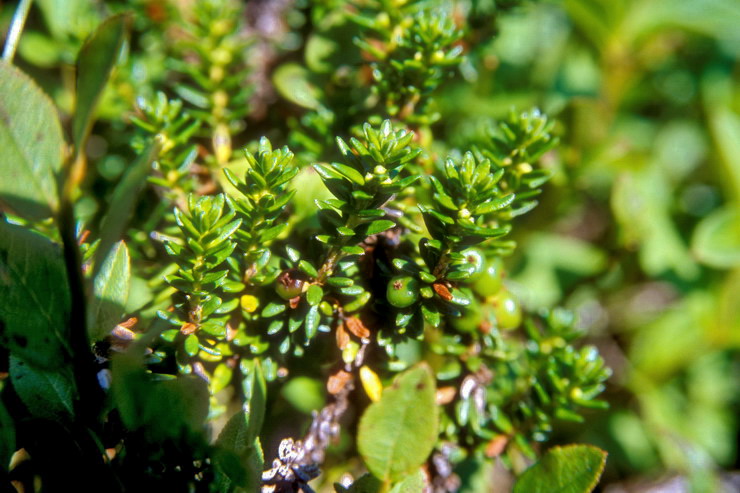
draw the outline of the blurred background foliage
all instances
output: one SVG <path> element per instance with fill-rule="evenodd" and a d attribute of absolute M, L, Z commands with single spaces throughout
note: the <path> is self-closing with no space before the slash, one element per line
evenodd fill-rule
<path fill-rule="evenodd" d="M 556 442 L 591 442 L 610 452 L 602 485 L 605 491 L 624 491 L 617 483 L 643 491 L 644 482 L 679 474 L 698 491 L 718 491 L 724 472 L 737 470 L 740 322 L 740 5 L 736 0 L 589 0 L 533 1 L 461 0 L 453 6 L 469 23 L 460 44 L 466 57 L 457 75 L 437 89 L 436 110 L 442 118 L 429 118 L 436 152 L 441 155 L 484 139 L 492 120 L 504 118 L 510 110 L 538 107 L 557 123 L 560 147 L 546 155 L 546 166 L 555 173 L 538 206 L 513 232 L 520 247 L 508 262 L 514 291 L 530 309 L 563 305 L 575 311 L 582 326 L 614 372 L 605 394 L 611 409 L 589 413 L 586 423 L 558 430 Z M 95 216 L 132 158 L 133 127 L 120 117 L 131 114 L 138 96 L 152 97 L 158 89 L 183 99 L 203 124 L 197 129 L 214 162 L 228 162 L 228 152 L 218 147 L 228 138 L 234 150 L 267 135 L 277 145 L 290 142 L 300 156 L 311 158 L 332 146 L 304 129 L 343 124 L 342 115 L 323 121 L 324 88 L 334 87 L 333 97 L 342 102 L 345 69 L 360 62 L 348 23 L 336 17 L 341 1 L 249 1 L 239 19 L 244 25 L 224 26 L 223 32 L 202 32 L 197 16 L 184 23 L 175 22 L 194 2 L 134 0 L 36 0 L 20 44 L 17 63 L 39 83 L 66 115 L 72 107 L 74 61 L 83 41 L 107 14 L 135 10 L 131 46 L 106 94 L 86 152 L 97 172 L 92 180 L 98 197 L 82 199 L 77 212 L 81 218 Z M 227 74 L 248 77 L 250 90 L 241 101 L 201 101 L 198 90 L 214 93 L 219 87 L 205 87 L 192 67 L 168 63 L 177 49 L 186 60 L 190 50 L 216 50 L 234 29 L 248 34 L 226 49 L 219 65 Z M 299 376 L 283 388 L 284 404 L 306 413 L 324 401 L 320 382 Z M 159 288 L 146 283 L 139 273 L 126 312 L 135 312 Z M 145 262 L 151 254 L 146 227 L 132 236 L 132 256 Z M 15 2 L 3 2 L 0 29 L 6 33 Z M 177 42 L 194 34 L 201 47 Z M 310 109 L 313 121 L 301 122 Z"/>

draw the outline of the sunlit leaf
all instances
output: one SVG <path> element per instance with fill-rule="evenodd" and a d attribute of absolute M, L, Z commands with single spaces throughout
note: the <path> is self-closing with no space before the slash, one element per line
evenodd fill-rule
<path fill-rule="evenodd" d="M 425 461 L 431 452 L 437 439 L 438 411 L 435 401 L 435 385 L 431 370 L 425 365 L 420 365 L 398 376 L 392 385 L 386 388 L 380 400 L 370 405 L 361 418 L 358 434 L 358 448 L 369 470 L 376 476 L 385 481 L 396 481 L 417 470 Z"/>
<path fill-rule="evenodd" d="M 537 463 L 529 468 L 516 482 L 513 493 L 589 493 L 595 488 L 604 468 L 606 461 L 606 452 L 592 446 L 582 445 L 569 445 L 569 446 L 551 448 Z"/>
<path fill-rule="evenodd" d="M 64 141 L 56 109 L 48 98 L 28 76 L 15 67 L 4 62 L 0 62 L 0 145 L 0 203 L 5 203 L 17 214 L 32 220 L 42 220 L 54 214 L 59 206 L 57 176 L 61 168 L 64 155 Z"/>
<path fill-rule="evenodd" d="M 106 336 L 120 320 L 123 315 L 128 299 L 131 273 L 130 268 L 130 260 L 126 244 L 121 240 L 113 248 L 95 277 L 93 291 L 93 297 L 88 307 L 88 326 L 89 334 L 92 340 L 98 340 Z"/>
<path fill-rule="evenodd" d="M 77 100 L 72 125 L 73 141 L 79 153 L 91 128 L 96 108 L 113 69 L 117 61 L 125 39 L 130 19 L 128 15 L 116 15 L 104 21 L 84 44 L 79 54 L 77 64 Z"/>

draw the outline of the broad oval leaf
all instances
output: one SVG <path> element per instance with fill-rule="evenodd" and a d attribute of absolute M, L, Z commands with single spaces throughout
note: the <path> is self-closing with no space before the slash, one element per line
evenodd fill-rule
<path fill-rule="evenodd" d="M 10 356 L 10 378 L 15 391 L 33 416 L 58 421 L 70 421 L 74 416 L 74 402 L 78 396 L 73 376 L 68 366 L 61 367 L 53 370 L 48 370 L 37 368 L 26 363 L 17 357 Z"/>
<path fill-rule="evenodd" d="M 399 375 L 391 386 L 385 389 L 380 400 L 370 405 L 360 420 L 358 436 L 358 449 L 371 473 L 384 481 L 397 481 L 418 470 L 430 454 L 437 439 L 438 417 L 438 409 L 435 402 L 435 383 L 430 367 L 422 364 Z"/>
<path fill-rule="evenodd" d="M 68 342 L 70 303 L 70 296 L 67 277 L 61 250 L 47 238 L 18 226 L 0 221 L 0 301 L 0 344 L 9 348 L 13 354 L 23 360 L 43 368 L 58 368 L 71 354 Z"/>
<path fill-rule="evenodd" d="M 232 486 L 244 487 L 246 491 L 257 491 L 260 482 L 264 459 L 258 435 L 253 422 L 254 417 L 261 418 L 249 412 L 249 406 L 245 406 L 243 410 L 236 413 L 227 423 L 219 435 L 216 444 L 215 459 L 217 475 L 216 482 L 221 487 L 218 491 L 229 491 Z"/>
<path fill-rule="evenodd" d="M 0 150 L 0 202 L 6 203 L 16 214 L 32 220 L 41 220 L 53 215 L 58 207 L 57 175 L 63 162 L 64 144 L 61 126 L 54 105 L 35 83 L 23 72 L 4 62 L 0 62 Z"/>
<path fill-rule="evenodd" d="M 424 491 L 425 483 L 424 474 L 421 469 L 409 475 L 408 475 L 393 486 L 389 493 L 415 493 Z"/>
<path fill-rule="evenodd" d="M 203 443 L 205 439 L 203 431 L 208 412 L 209 402 L 209 392 L 205 381 L 196 376 L 181 376 L 170 380 L 158 381 L 145 369 L 143 361 L 143 346 L 148 340 L 143 338 L 125 354 L 116 355 L 112 360 L 112 396 L 126 427 L 131 430 L 142 429 L 149 443 L 158 443 L 170 439 L 178 440 L 185 439 Z"/>
<path fill-rule="evenodd" d="M 726 268 L 740 265 L 740 211 L 731 207 L 726 207 L 713 212 L 702 220 L 697 227 L 692 238 L 692 249 L 700 261 L 705 264 L 717 268 Z"/>
<path fill-rule="evenodd" d="M 311 74 L 303 67 L 294 63 L 288 63 L 279 67 L 273 74 L 273 82 L 280 95 L 292 102 L 302 107 L 316 110 L 322 106 L 320 101 L 322 96 L 322 91 L 309 80 Z"/>
<path fill-rule="evenodd" d="M 91 340 L 95 341 L 103 338 L 112 330 L 122 317 L 128 300 L 130 281 L 130 257 L 125 243 L 121 240 L 113 248 L 95 277 L 93 292 L 94 296 L 89 305 L 88 316 L 89 333 Z"/>
<path fill-rule="evenodd" d="M 101 24 L 85 43 L 80 51 L 77 63 L 77 101 L 72 124 L 74 145 L 79 154 L 92 125 L 95 110 L 112 71 L 119 57 L 126 35 L 130 21 L 130 17 L 124 14 L 111 17 Z"/>
<path fill-rule="evenodd" d="M 595 488 L 602 473 L 605 465 L 607 453 L 597 447 L 586 445 L 569 445 L 562 447 L 553 447 L 536 463 L 524 472 L 515 485 L 513 493 L 589 493 Z"/>

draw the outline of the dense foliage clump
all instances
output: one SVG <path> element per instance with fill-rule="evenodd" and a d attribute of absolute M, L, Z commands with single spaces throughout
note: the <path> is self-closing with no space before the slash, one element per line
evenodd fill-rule
<path fill-rule="evenodd" d="M 312 2 L 165 1 L 125 0 L 109 2 L 37 2 L 22 1 L 6 16 L 11 26 L 0 66 L 0 172 L 0 229 L 0 372 L 0 472 L 28 491 L 56 489 L 70 477 L 102 491 L 163 488 L 171 491 L 358 492 L 419 491 L 486 491 L 511 483 L 515 492 L 543 491 L 567 484 L 571 491 L 593 491 L 605 467 L 606 452 L 590 444 L 545 448 L 547 441 L 591 441 L 606 449 L 633 450 L 619 431 L 575 438 L 572 423 L 640 426 L 621 403 L 611 416 L 602 394 L 612 373 L 601 354 L 608 354 L 623 374 L 619 347 L 597 322 L 613 292 L 670 270 L 692 304 L 705 269 L 737 266 L 737 241 L 725 235 L 737 217 L 729 206 L 699 215 L 692 260 L 672 226 L 669 206 L 653 197 L 652 184 L 667 198 L 671 184 L 649 167 L 601 174 L 577 139 L 589 133 L 575 106 L 561 113 L 560 123 L 537 108 L 560 112 L 563 99 L 520 97 L 512 87 L 526 76 L 510 66 L 505 19 L 547 14 L 555 6 L 516 2 L 347 0 Z M 617 122 L 624 73 L 606 78 L 599 118 Z M 599 188 L 609 188 L 619 234 L 605 234 L 604 205 L 573 205 Z M 629 355 L 638 375 L 628 385 L 650 387 L 651 367 L 639 353 Z M 607 72 L 618 55 L 608 40 L 589 36 Z M 639 266 L 630 272 L 618 256 L 631 247 L 639 249 Z M 570 13 L 580 28 L 591 7 L 569 2 Z M 713 485 L 714 477 L 696 473 L 690 481 Z M 718 109 L 716 125 L 732 117 Z M 618 465 L 637 457 L 619 452 Z M 701 203 L 698 188 L 686 203 Z"/>

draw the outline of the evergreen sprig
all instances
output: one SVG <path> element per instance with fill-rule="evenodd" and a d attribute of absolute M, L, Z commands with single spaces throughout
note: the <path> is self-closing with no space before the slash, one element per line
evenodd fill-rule
<path fill-rule="evenodd" d="M 232 153 L 231 135 L 243 127 L 242 119 L 249 111 L 248 99 L 253 90 L 244 84 L 249 72 L 246 61 L 250 41 L 243 36 L 245 15 L 241 3 L 233 0 L 205 0 L 195 2 L 185 22 L 186 38 L 176 41 L 174 45 L 177 57 L 170 57 L 168 61 L 172 68 L 185 76 L 183 81 L 175 85 L 175 92 L 192 106 L 191 113 L 207 124 L 213 147 L 213 160 L 222 165 L 228 162 Z"/>
<path fill-rule="evenodd" d="M 319 221 L 326 234 L 316 236 L 319 241 L 330 246 L 329 252 L 318 276 L 322 283 L 332 272 L 339 258 L 346 254 L 350 255 L 363 254 L 362 248 L 356 245 L 369 236 L 383 232 L 395 226 L 395 222 L 389 219 L 383 219 L 388 213 L 382 207 L 399 192 L 413 185 L 421 177 L 417 176 L 401 176 L 403 168 L 422 152 L 413 142 L 414 134 L 406 129 L 394 130 L 390 120 L 385 120 L 377 129 L 367 123 L 363 126 L 364 142 L 351 137 L 349 145 L 341 138 L 337 138 L 337 144 L 344 159 L 343 163 L 317 164 L 313 166 L 335 198 L 316 202 L 320 208 Z"/>
<path fill-rule="evenodd" d="M 384 100 L 388 114 L 409 122 L 427 124 L 437 121 L 441 115 L 430 110 L 431 94 L 442 82 L 454 72 L 463 60 L 462 47 L 459 43 L 463 33 L 455 24 L 449 12 L 442 8 L 419 10 L 413 1 L 402 9 L 388 2 L 381 2 L 380 12 L 369 12 L 350 15 L 350 19 L 369 30 L 376 38 L 356 38 L 354 43 L 376 60 L 371 65 L 375 85 L 373 89 Z"/>
<path fill-rule="evenodd" d="M 218 352 L 216 345 L 226 334 L 226 323 L 229 313 L 238 306 L 237 298 L 224 302 L 220 293 L 233 290 L 227 278 L 229 271 L 224 264 L 237 246 L 230 236 L 241 226 L 241 220 L 236 218 L 233 210 L 225 210 L 226 200 L 223 194 L 213 196 L 205 196 L 198 198 L 194 195 L 189 195 L 187 210 L 175 209 L 175 216 L 183 242 L 165 241 L 165 248 L 178 266 L 177 272 L 166 277 L 166 281 L 184 296 L 184 302 L 177 304 L 175 313 L 160 312 L 160 316 L 180 328 L 163 332 L 163 338 L 173 340 L 181 334 L 185 353 L 192 357 L 202 351 L 213 354 Z"/>
<path fill-rule="evenodd" d="M 294 155 L 287 147 L 273 150 L 269 140 L 263 137 L 260 141 L 258 151 L 256 156 L 245 150 L 245 155 L 249 166 L 243 178 L 239 178 L 229 169 L 224 170 L 226 177 L 240 194 L 231 198 L 234 208 L 242 222 L 242 226 L 235 233 L 236 244 L 244 259 L 242 267 L 245 271 L 245 279 L 258 283 L 264 280 L 258 276 L 258 270 L 269 262 L 270 257 L 269 244 L 288 228 L 288 223 L 278 221 L 294 195 L 296 190 L 286 190 L 289 184 L 299 171 L 292 163 Z"/>
<path fill-rule="evenodd" d="M 477 160 L 472 152 L 468 152 L 460 159 L 448 158 L 444 164 L 443 173 L 438 177 L 430 176 L 434 191 L 434 208 L 420 206 L 426 224 L 432 238 L 440 242 L 447 251 L 480 243 L 486 239 L 499 237 L 509 232 L 510 228 L 487 221 L 488 214 L 507 206 L 514 198 L 514 194 L 508 193 L 497 186 L 504 174 L 504 169 L 495 169 L 489 159 Z"/>
<path fill-rule="evenodd" d="M 182 197 L 194 188 L 194 182 L 187 179 L 190 167 L 197 155 L 196 145 L 191 144 L 191 140 L 198 131 L 201 123 L 190 115 L 183 107 L 182 101 L 175 99 L 169 101 L 164 93 L 159 92 L 150 101 L 142 97 L 137 100 L 137 113 L 129 119 L 140 131 L 132 141 L 132 147 L 138 152 L 142 152 L 148 145 L 152 137 L 159 136 L 162 143 L 162 148 L 154 164 L 157 175 L 148 177 L 150 182 L 160 186 L 167 196 L 174 199 Z"/>
<path fill-rule="evenodd" d="M 500 191 L 514 193 L 514 200 L 497 213 L 500 219 L 510 219 L 532 210 L 537 204 L 535 198 L 540 192 L 540 187 L 551 178 L 550 171 L 537 166 L 543 155 L 557 145 L 559 139 L 551 134 L 555 122 L 549 120 L 535 108 L 534 110 L 518 114 L 512 111 L 506 121 L 501 122 L 489 132 L 489 138 L 483 145 L 474 147 L 474 152 L 479 159 L 488 158 L 497 167 L 504 171 L 498 184 Z"/>
<path fill-rule="evenodd" d="M 531 444 L 547 440 L 552 432 L 554 420 L 582 422 L 583 418 L 578 412 L 583 408 L 605 409 L 607 403 L 596 398 L 604 389 L 604 382 L 612 375 L 595 348 L 587 345 L 577 350 L 573 343 L 583 334 L 573 327 L 574 319 L 572 313 L 560 308 L 529 319 L 524 325 L 529 342 L 523 344 L 511 339 L 500 339 L 494 344 L 487 341 L 476 365 L 467 365 L 472 371 L 461 381 L 459 399 L 454 410 L 454 426 L 468 429 L 467 444 L 484 452 L 496 439 L 533 459 L 536 455 Z"/>

